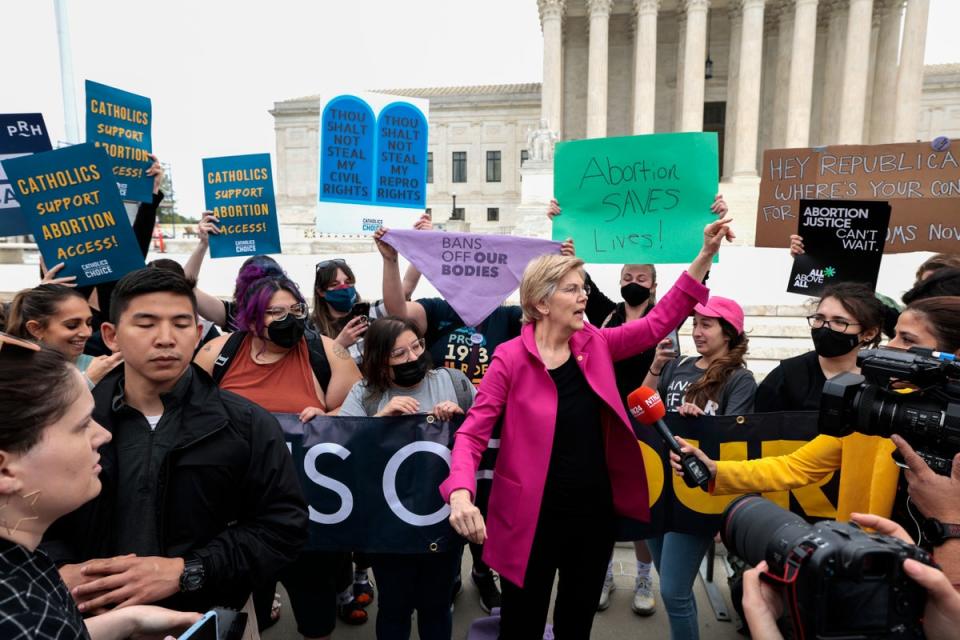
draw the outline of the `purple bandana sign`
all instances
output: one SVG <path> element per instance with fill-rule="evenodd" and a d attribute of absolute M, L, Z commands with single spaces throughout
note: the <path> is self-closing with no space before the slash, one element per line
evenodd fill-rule
<path fill-rule="evenodd" d="M 477 326 L 519 286 L 523 272 L 530 260 L 545 254 L 559 254 L 561 243 L 524 237 L 407 230 L 389 230 L 382 240 L 392 246 L 424 274 L 461 317 L 467 326 Z"/>

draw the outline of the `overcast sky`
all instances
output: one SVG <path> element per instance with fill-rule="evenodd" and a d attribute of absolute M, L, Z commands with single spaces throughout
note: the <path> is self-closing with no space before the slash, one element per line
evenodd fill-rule
<path fill-rule="evenodd" d="M 128 0 L 71 0 L 68 6 L 80 132 L 83 137 L 83 80 L 89 79 L 151 97 L 154 111 L 153 150 L 172 166 L 179 213 L 191 216 L 203 208 L 201 158 L 240 153 L 276 152 L 272 116 L 267 112 L 277 100 L 342 90 L 534 82 L 542 80 L 542 42 L 535 0 L 272 0 L 156 0 L 151 3 Z M 0 112 L 42 112 L 54 142 L 65 139 L 56 28 L 52 0 L 0 0 L 3 23 L 0 52 L 3 67 Z M 959 0 L 932 0 L 925 58 L 927 64 L 960 62 L 955 26 L 960 23 Z"/>

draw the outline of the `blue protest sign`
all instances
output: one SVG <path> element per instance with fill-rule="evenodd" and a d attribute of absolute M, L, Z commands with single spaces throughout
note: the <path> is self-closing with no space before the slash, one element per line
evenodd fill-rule
<path fill-rule="evenodd" d="M 42 114 L 35 113 L 31 114 L 0 114 L 0 161 L 51 150 L 51 145 Z M 25 235 L 30 233 L 30 228 L 16 199 L 13 187 L 1 167 L 0 169 L 0 236 Z"/>
<path fill-rule="evenodd" d="M 321 119 L 320 187 L 319 197 L 322 202 L 359 203 L 370 204 L 373 200 L 373 167 L 375 131 L 375 119 L 370 106 L 355 96 L 341 96 L 329 102 L 323 111 Z"/>
<path fill-rule="evenodd" d="M 150 99 L 142 96 L 87 80 L 86 85 L 86 140 L 104 148 L 112 160 L 113 170 L 120 194 L 126 200 L 145 202 L 153 202 L 153 178 L 145 173 L 151 163 L 148 155 L 152 150 L 151 130 L 152 116 Z"/>
<path fill-rule="evenodd" d="M 114 180 L 110 159 L 105 150 L 88 143 L 3 161 L 3 168 L 15 189 L 16 195 L 46 264 L 66 263 L 60 276 L 77 276 L 76 285 L 82 286 L 117 280 L 127 273 L 144 266 L 143 256 L 134 235 Z"/>
<path fill-rule="evenodd" d="M 420 110 L 408 103 L 395 103 L 383 108 L 377 120 L 377 185 L 375 201 L 379 204 L 424 209 L 426 202 L 426 158 L 428 123 L 426 118 Z"/>
<path fill-rule="evenodd" d="M 210 235 L 210 253 L 212 258 L 243 256 L 281 252 L 278 221 L 272 178 L 270 155 L 265 153 L 203 159 L 204 185 L 206 208 L 214 213 L 219 220 L 220 234 Z"/>

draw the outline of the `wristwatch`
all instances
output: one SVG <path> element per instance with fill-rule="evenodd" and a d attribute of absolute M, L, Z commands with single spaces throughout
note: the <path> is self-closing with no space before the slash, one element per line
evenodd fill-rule
<path fill-rule="evenodd" d="M 202 560 L 198 558 L 192 558 L 185 561 L 183 573 L 180 575 L 179 586 L 180 592 L 188 593 L 192 593 L 201 589 L 205 581 L 205 572 Z"/>
<path fill-rule="evenodd" d="M 927 518 L 922 525 L 922 532 L 923 536 L 928 542 L 934 546 L 939 546 L 949 539 L 956 538 L 960 538 L 960 524 L 947 523 L 943 523 L 936 519 L 932 518 Z"/>

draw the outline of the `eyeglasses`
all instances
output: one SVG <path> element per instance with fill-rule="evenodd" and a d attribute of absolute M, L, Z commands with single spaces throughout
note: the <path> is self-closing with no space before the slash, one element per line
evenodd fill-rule
<path fill-rule="evenodd" d="M 827 320 L 824 316 L 817 314 L 806 317 L 810 328 L 818 329 L 826 326 L 831 329 L 840 332 L 845 332 L 849 326 L 854 325 L 860 326 L 860 323 L 854 322 L 850 322 L 843 320 Z"/>
<path fill-rule="evenodd" d="M 6 347 L 17 348 L 29 351 L 37 352 L 41 351 L 41 347 L 39 344 L 22 339 L 11 335 L 4 332 L 0 332 L 0 352 Z"/>
<path fill-rule="evenodd" d="M 566 294 L 571 294 L 579 297 L 581 293 L 588 298 L 592 290 L 589 284 L 585 284 L 583 285 L 571 285 L 558 289 L 559 292 Z"/>
<path fill-rule="evenodd" d="M 336 266 L 341 268 L 347 266 L 346 260 L 338 258 L 337 259 L 333 259 L 321 261 L 316 264 L 316 273 L 331 266 Z"/>
<path fill-rule="evenodd" d="M 424 352 L 425 346 L 425 341 L 422 337 L 407 347 L 402 347 L 394 349 L 389 354 L 391 359 L 397 359 L 402 357 L 409 352 L 412 357 L 417 358 Z"/>
<path fill-rule="evenodd" d="M 275 321 L 281 321 L 287 318 L 288 315 L 293 314 L 295 318 L 302 319 L 306 318 L 308 309 L 305 303 L 297 303 L 288 307 L 284 307 L 280 306 L 267 308 L 265 311 L 265 315 L 269 316 Z"/>

